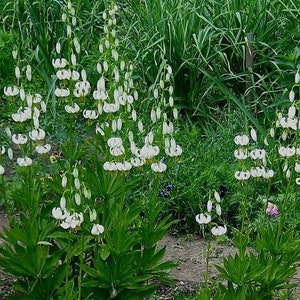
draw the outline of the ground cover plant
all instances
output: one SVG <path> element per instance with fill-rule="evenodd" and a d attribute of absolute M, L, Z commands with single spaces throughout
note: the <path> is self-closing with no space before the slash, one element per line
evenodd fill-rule
<path fill-rule="evenodd" d="M 3 91 L 1 107 L 1 203 L 6 209 L 10 226 L 0 235 L 5 244 L 0 250 L 0 266 L 18 278 L 14 287 L 16 294 L 12 299 L 144 299 L 152 297 L 158 283 L 173 283 L 167 274 L 177 264 L 163 261 L 165 249 L 159 249 L 156 244 L 168 232 L 196 232 L 208 239 L 207 268 L 210 260 L 210 241 L 212 237 L 222 240 L 225 233 L 239 251 L 236 255 L 224 258 L 224 264 L 217 267 L 220 276 L 213 283 L 205 272 L 205 285 L 195 297 L 201 299 L 292 299 L 294 285 L 290 283 L 299 262 L 299 147 L 298 143 L 299 129 L 299 9 L 294 1 L 260 1 L 250 5 L 240 1 L 178 1 L 96 1 L 85 6 L 82 2 L 8 1 L 3 4 L 0 54 Z M 255 53 L 253 65 L 245 66 L 245 52 L 253 46 Z M 253 42 L 244 38 L 249 32 L 255 35 Z"/>

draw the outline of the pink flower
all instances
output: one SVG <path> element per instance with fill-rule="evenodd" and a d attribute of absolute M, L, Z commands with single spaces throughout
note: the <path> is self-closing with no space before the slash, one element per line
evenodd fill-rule
<path fill-rule="evenodd" d="M 279 210 L 278 206 L 270 202 L 268 202 L 266 210 L 266 214 L 272 217 L 274 217 L 278 215 L 279 215 Z"/>

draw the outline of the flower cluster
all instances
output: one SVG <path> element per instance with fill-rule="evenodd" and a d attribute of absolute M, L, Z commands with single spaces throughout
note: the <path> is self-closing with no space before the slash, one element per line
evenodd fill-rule
<path fill-rule="evenodd" d="M 81 229 L 81 225 L 84 221 L 84 216 L 83 211 L 89 211 L 89 220 L 92 225 L 91 233 L 94 235 L 98 235 L 104 231 L 104 226 L 97 224 L 92 223 L 97 220 L 97 214 L 94 208 L 90 208 L 89 202 L 91 199 L 91 191 L 85 186 L 84 182 L 80 179 L 79 172 L 80 166 L 76 165 L 68 172 L 65 172 L 61 177 L 61 187 L 64 189 L 63 194 L 60 199 L 60 203 L 59 207 L 54 207 L 52 210 L 52 215 L 58 222 L 58 223 L 62 228 L 77 231 Z"/>
<path fill-rule="evenodd" d="M 294 90 L 296 87 L 300 87 L 300 75 L 298 71 L 295 76 L 295 81 L 294 85 L 289 94 L 290 105 L 287 109 L 287 113 L 285 114 L 280 111 L 277 115 L 277 120 L 275 126 L 275 128 L 271 128 L 270 132 L 270 136 L 274 138 L 279 133 L 279 139 L 278 152 L 283 161 L 282 169 L 285 175 L 288 180 L 292 177 L 295 181 L 297 185 L 300 185 L 300 147 L 298 143 L 299 132 L 300 128 L 299 109 L 299 99 L 296 99 L 296 95 Z"/>
<path fill-rule="evenodd" d="M 274 175 L 274 171 L 267 168 L 267 154 L 266 150 L 261 148 L 257 148 L 257 134 L 255 129 L 251 128 L 250 133 L 250 138 L 248 135 L 237 135 L 234 139 L 235 144 L 239 147 L 234 151 L 235 158 L 240 161 L 241 165 L 241 170 L 236 171 L 234 176 L 238 180 L 243 181 L 248 180 L 250 177 L 255 178 L 271 179 Z M 250 166 L 248 165 L 249 159 L 251 162 Z M 250 139 L 251 137 L 252 143 L 250 145 Z"/>
<path fill-rule="evenodd" d="M 221 199 L 220 194 L 216 191 L 214 191 L 214 196 L 213 200 L 209 199 L 207 202 L 207 211 L 204 215 L 204 213 L 197 214 L 195 218 L 197 223 L 201 225 L 209 224 L 212 220 L 212 212 L 215 207 L 215 211 L 218 217 L 221 217 L 222 212 L 220 202 L 221 204 Z M 227 226 L 216 225 L 211 228 L 211 233 L 216 236 L 224 235 L 227 231 Z"/>
<path fill-rule="evenodd" d="M 30 65 L 25 66 L 25 77 L 22 73 L 21 63 L 18 60 L 18 54 L 14 49 L 12 53 L 14 59 L 17 60 L 17 65 L 15 68 L 15 74 L 18 84 L 13 86 L 5 87 L 4 92 L 5 96 L 12 102 L 20 103 L 20 106 L 16 112 L 11 115 L 12 120 L 16 123 L 17 132 L 13 132 L 8 128 L 6 128 L 6 133 L 13 146 L 8 148 L 7 151 L 8 156 L 11 160 L 13 157 L 13 153 L 12 148 L 17 149 L 17 164 L 21 167 L 29 167 L 32 163 L 32 156 L 35 152 L 39 154 L 45 154 L 49 152 L 51 148 L 50 144 L 46 143 L 45 144 L 46 134 L 45 130 L 41 128 L 41 115 L 46 112 L 46 104 L 43 100 L 42 95 L 38 93 L 33 93 L 30 91 L 26 91 L 22 86 L 21 82 L 25 82 L 29 87 L 32 80 L 32 70 Z M 3 148 L 1 152 L 4 153 Z"/>

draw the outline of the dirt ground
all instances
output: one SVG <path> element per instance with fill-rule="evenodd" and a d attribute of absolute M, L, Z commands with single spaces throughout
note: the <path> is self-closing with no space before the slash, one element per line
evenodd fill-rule
<path fill-rule="evenodd" d="M 197 291 L 197 287 L 204 283 L 204 275 L 206 268 L 206 250 L 207 248 L 206 241 L 198 236 L 182 236 L 180 237 L 167 235 L 160 243 L 161 246 L 166 246 L 166 259 L 179 262 L 179 266 L 171 272 L 172 277 L 178 281 L 178 283 L 175 289 L 169 291 L 169 294 L 165 293 L 160 299 L 169 300 L 173 299 L 173 295 L 179 292 L 186 295 L 193 294 Z M 214 241 L 211 244 L 211 252 L 209 270 L 210 278 L 215 279 L 218 272 L 214 266 L 216 264 L 221 264 L 222 266 L 223 257 L 227 257 L 228 255 L 236 253 L 236 249 L 228 243 L 218 243 Z M 298 285 L 295 291 L 295 298 L 289 300 L 300 300 L 300 265 L 299 265 L 297 274 L 292 281 Z"/>
<path fill-rule="evenodd" d="M 157 293 L 160 300 L 172 300 L 176 294 L 180 293 L 183 295 L 190 295 L 194 294 L 204 281 L 204 275 L 206 268 L 206 241 L 198 236 L 188 235 L 178 237 L 178 236 L 167 235 L 159 244 L 159 248 L 166 246 L 166 259 L 175 261 L 179 263 L 179 266 L 171 271 L 171 275 L 177 282 L 176 286 L 170 287 L 164 286 L 160 287 Z M 212 242 L 211 251 L 211 256 L 209 268 L 210 278 L 215 278 L 217 273 L 216 269 L 214 267 L 215 264 L 221 264 L 223 257 L 225 257 L 236 252 L 235 248 L 229 244 Z M 11 286 L 14 278 L 0 270 L 0 299 L 12 293 Z M 298 286 L 296 289 L 296 300 L 300 300 L 300 266 L 296 275 L 293 280 Z M 6 225 L 5 213 L 0 209 L 0 229 Z"/>

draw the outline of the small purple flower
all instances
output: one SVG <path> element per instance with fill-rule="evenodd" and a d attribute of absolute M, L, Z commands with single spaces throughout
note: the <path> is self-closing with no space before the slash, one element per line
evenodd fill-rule
<path fill-rule="evenodd" d="M 267 203 L 266 214 L 272 217 L 277 217 L 275 216 L 279 215 L 280 211 L 279 213 L 279 209 L 277 205 L 270 202 Z"/>
<path fill-rule="evenodd" d="M 223 198 L 226 194 L 228 191 L 228 189 L 223 185 L 222 184 L 219 188 L 220 193 L 219 191 L 220 198 Z"/>
<path fill-rule="evenodd" d="M 173 190 L 173 186 L 170 184 L 169 183 L 166 187 L 166 191 L 168 191 L 169 192 Z"/>

